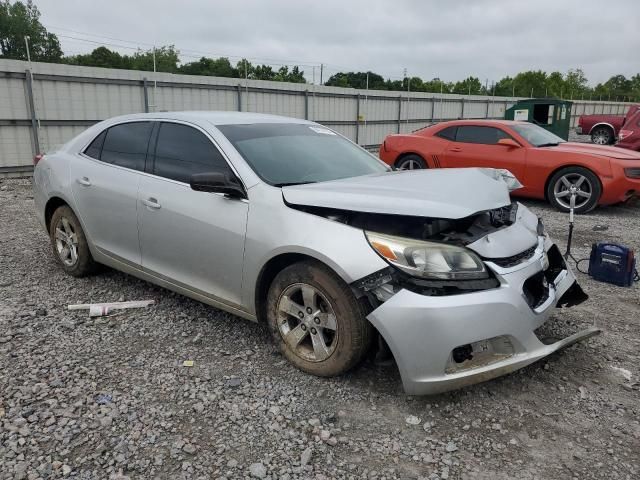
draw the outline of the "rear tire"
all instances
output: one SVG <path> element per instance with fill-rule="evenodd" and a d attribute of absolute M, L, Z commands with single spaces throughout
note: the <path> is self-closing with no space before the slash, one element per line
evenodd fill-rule
<path fill-rule="evenodd" d="M 615 139 L 613 131 L 610 127 L 603 126 L 601 127 L 596 127 L 591 133 L 591 139 L 592 143 L 600 145 L 608 145 L 613 144 Z"/>
<path fill-rule="evenodd" d="M 399 170 L 408 170 L 423 169 L 427 168 L 427 164 L 422 157 L 416 154 L 411 154 L 401 157 L 396 163 L 396 168 Z"/>
<path fill-rule="evenodd" d="M 65 271 L 67 273 L 76 277 L 83 277 L 92 273 L 96 270 L 96 263 L 91 254 L 86 237 L 79 221 L 69 206 L 61 206 L 55 210 L 52 216 L 50 224 L 50 237 L 55 258 Z"/>
<path fill-rule="evenodd" d="M 548 181 L 546 194 L 550 204 L 560 211 L 565 212 L 569 212 L 570 208 L 570 196 L 569 192 L 572 185 L 576 186 L 578 190 L 574 211 L 578 214 L 587 213 L 594 209 L 597 205 L 602 192 L 601 184 L 597 176 L 591 171 L 582 167 L 575 166 L 564 168 L 555 173 Z"/>
<path fill-rule="evenodd" d="M 303 261 L 286 267 L 276 276 L 269 289 L 267 297 L 267 319 L 272 338 L 284 356 L 295 366 L 304 372 L 323 377 L 329 377 L 339 375 L 349 370 L 361 361 L 370 348 L 373 335 L 373 328 L 366 318 L 366 305 L 356 298 L 348 285 L 332 271 L 323 264 L 313 261 Z"/>

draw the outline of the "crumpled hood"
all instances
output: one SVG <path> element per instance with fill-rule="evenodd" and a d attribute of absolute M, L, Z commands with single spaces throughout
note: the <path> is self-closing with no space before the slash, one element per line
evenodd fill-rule
<path fill-rule="evenodd" d="M 491 169 L 463 168 L 459 169 L 446 169 L 399 171 L 356 177 L 320 183 L 282 187 L 282 191 L 285 201 L 290 204 L 372 213 L 389 214 L 451 219 L 464 218 L 479 212 L 502 207 L 510 203 L 509 193 L 506 184 L 489 173 Z"/>
<path fill-rule="evenodd" d="M 566 142 L 553 147 L 541 147 L 546 150 L 551 149 L 564 151 L 579 154 L 597 155 L 626 160 L 640 160 L 640 153 L 614 146 L 609 146 L 589 144 L 584 143 Z"/>

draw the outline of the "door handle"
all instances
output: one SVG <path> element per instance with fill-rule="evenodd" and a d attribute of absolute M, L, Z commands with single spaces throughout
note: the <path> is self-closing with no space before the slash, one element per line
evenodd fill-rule
<path fill-rule="evenodd" d="M 142 203 L 149 208 L 154 209 L 160 209 L 161 207 L 160 203 L 155 198 L 151 197 L 147 199 L 142 200 Z"/>
<path fill-rule="evenodd" d="M 462 148 L 460 147 L 451 147 L 449 150 L 449 151 L 454 152 L 461 152 L 462 150 Z"/>
<path fill-rule="evenodd" d="M 88 177 L 84 177 L 76 179 L 77 183 L 83 186 L 91 186 L 91 183 Z"/>

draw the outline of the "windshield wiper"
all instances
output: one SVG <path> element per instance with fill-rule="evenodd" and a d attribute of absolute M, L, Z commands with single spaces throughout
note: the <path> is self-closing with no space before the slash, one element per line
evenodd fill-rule
<path fill-rule="evenodd" d="M 276 187 L 281 187 L 292 186 L 308 184 L 317 183 L 317 181 L 304 181 L 302 182 L 291 182 L 277 183 L 272 185 Z"/>
<path fill-rule="evenodd" d="M 555 146 L 559 145 L 560 142 L 547 142 L 549 143 L 545 143 L 537 145 L 537 147 L 546 147 Z"/>

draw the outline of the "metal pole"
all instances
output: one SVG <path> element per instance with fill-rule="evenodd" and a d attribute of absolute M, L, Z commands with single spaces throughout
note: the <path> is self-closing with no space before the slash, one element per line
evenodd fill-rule
<path fill-rule="evenodd" d="M 365 104 L 364 125 L 364 131 L 366 136 L 367 128 L 368 107 L 368 100 L 369 80 L 369 72 L 367 72 L 366 79 L 366 83 Z"/>
<path fill-rule="evenodd" d="M 155 45 L 153 48 L 153 60 L 154 82 L 154 106 L 154 111 L 157 111 L 158 102 L 157 101 L 157 77 L 156 62 Z"/>
<path fill-rule="evenodd" d="M 443 82 L 441 80 L 441 86 L 440 109 L 440 121 L 444 120 L 443 119 Z"/>
<path fill-rule="evenodd" d="M 250 107 L 249 105 L 248 86 L 248 72 L 247 61 L 245 58 L 244 62 L 245 70 L 245 87 L 246 105 L 246 109 L 248 112 Z"/>
<path fill-rule="evenodd" d="M 305 119 L 308 120 L 309 118 L 309 91 L 307 90 L 306 89 L 304 93 L 305 97 Z"/>
<path fill-rule="evenodd" d="M 38 120 L 36 115 L 33 92 L 33 88 L 32 84 L 33 80 L 30 70 L 26 70 L 25 73 L 27 96 L 28 104 L 30 112 L 31 118 L 33 141 L 35 151 L 34 156 L 41 153 L 40 148 L 38 126 Z"/>
<path fill-rule="evenodd" d="M 29 65 L 29 69 L 31 70 L 31 60 L 30 56 L 29 41 L 28 43 L 29 38 L 28 36 L 24 36 L 25 43 L 26 47 L 27 60 Z"/>
<path fill-rule="evenodd" d="M 355 143 L 359 145 L 359 140 L 360 120 L 360 94 L 358 93 L 356 97 L 356 103 L 357 101 L 356 110 L 356 128 Z"/>
<path fill-rule="evenodd" d="M 148 90 L 147 79 L 145 76 L 143 79 L 143 89 L 144 109 L 145 113 L 149 113 L 149 107 Z"/>
<path fill-rule="evenodd" d="M 321 64 L 320 67 L 320 85 L 323 85 L 323 64 Z"/>
<path fill-rule="evenodd" d="M 237 86 L 237 95 L 238 107 L 238 111 L 241 112 L 242 110 L 242 86 L 239 82 Z"/>
<path fill-rule="evenodd" d="M 461 97 L 461 114 L 460 118 L 463 119 L 464 119 L 465 107 L 465 101 L 464 97 Z"/>
<path fill-rule="evenodd" d="M 402 97 L 403 96 L 399 95 L 398 100 L 398 106 L 397 125 L 397 133 L 399 134 L 401 130 L 401 119 L 402 101 Z"/>

